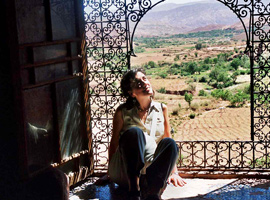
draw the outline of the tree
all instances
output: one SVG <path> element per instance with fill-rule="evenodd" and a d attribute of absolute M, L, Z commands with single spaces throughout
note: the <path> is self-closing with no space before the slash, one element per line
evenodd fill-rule
<path fill-rule="evenodd" d="M 203 69 L 201 66 L 198 66 L 196 69 L 196 70 L 200 75 Z"/>
<path fill-rule="evenodd" d="M 221 98 L 223 100 L 230 100 L 232 96 L 232 94 L 229 90 L 217 89 L 215 91 L 214 89 L 211 93 L 211 95 L 217 99 Z"/>
<path fill-rule="evenodd" d="M 197 43 L 195 46 L 196 50 L 200 50 L 202 48 L 202 44 L 201 43 Z"/>
<path fill-rule="evenodd" d="M 236 83 L 237 77 L 239 74 L 239 73 L 240 72 L 237 71 L 233 72 L 233 74 L 231 76 L 232 79 L 234 84 Z"/>
<path fill-rule="evenodd" d="M 218 76 L 220 73 L 220 68 L 219 70 L 216 66 L 210 73 L 209 76 L 212 80 L 216 80 L 217 82 Z"/>
<path fill-rule="evenodd" d="M 250 96 L 249 95 L 244 93 L 244 92 L 239 90 L 237 93 L 231 96 L 230 101 L 231 105 L 235 107 L 242 107 L 245 103 L 248 99 L 249 101 Z"/>
<path fill-rule="evenodd" d="M 189 62 L 187 66 L 186 72 L 187 70 L 190 74 L 194 74 L 195 73 L 197 69 L 197 65 L 196 62 Z"/>
<path fill-rule="evenodd" d="M 212 62 L 211 58 L 210 57 L 206 57 L 208 58 L 205 58 L 204 63 L 207 64 L 211 64 Z"/>
<path fill-rule="evenodd" d="M 189 106 L 189 109 L 191 104 L 191 103 L 193 99 L 193 95 L 191 93 L 187 93 L 186 91 L 185 96 L 185 101 L 188 102 Z"/>
<path fill-rule="evenodd" d="M 241 64 L 241 62 L 239 58 L 237 58 L 233 59 L 233 60 L 230 65 L 232 65 L 230 66 L 236 70 L 238 69 Z"/>
<path fill-rule="evenodd" d="M 231 80 L 227 72 L 221 72 L 218 76 L 217 80 L 219 81 L 217 82 L 222 82 L 225 87 L 225 84 Z"/>

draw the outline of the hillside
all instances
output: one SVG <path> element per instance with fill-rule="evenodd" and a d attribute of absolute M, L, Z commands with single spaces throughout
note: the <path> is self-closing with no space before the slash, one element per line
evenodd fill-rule
<path fill-rule="evenodd" d="M 153 9 L 143 17 L 137 28 L 136 36 L 152 36 L 171 35 L 175 34 L 192 32 L 197 31 L 205 31 L 209 30 L 220 29 L 223 27 L 227 27 L 236 23 L 240 21 L 233 12 L 227 7 L 223 4 L 218 2 L 213 3 L 205 2 L 203 3 L 191 4 L 187 4 L 181 5 L 177 4 L 164 6 L 164 8 L 157 7 L 157 10 Z"/>

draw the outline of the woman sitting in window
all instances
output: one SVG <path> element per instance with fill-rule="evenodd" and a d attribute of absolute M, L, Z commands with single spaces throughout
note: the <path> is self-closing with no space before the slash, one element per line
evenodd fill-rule
<path fill-rule="evenodd" d="M 153 101 L 154 92 L 150 83 L 142 70 L 138 69 L 128 71 L 123 77 L 121 81 L 121 87 L 123 96 L 127 99 L 126 103 L 119 106 L 116 111 L 113 121 L 113 133 L 109 150 L 109 176 L 112 181 L 124 187 L 128 187 L 130 199 L 141 199 L 140 185 L 143 192 L 145 189 L 146 199 L 160 199 L 161 192 L 167 182 L 172 183 L 176 186 L 182 186 L 186 183 L 178 174 L 176 164 L 178 157 L 179 150 L 175 142 L 171 137 L 167 106 L 161 103 Z"/>

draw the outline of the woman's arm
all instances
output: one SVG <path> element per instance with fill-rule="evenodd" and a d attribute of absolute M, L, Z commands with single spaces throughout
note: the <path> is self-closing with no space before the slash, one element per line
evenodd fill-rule
<path fill-rule="evenodd" d="M 173 169 L 169 178 L 168 179 L 168 183 L 172 183 L 175 186 L 181 186 L 181 187 L 185 185 L 186 183 L 178 174 L 177 166 L 175 165 Z M 167 106 L 163 104 L 163 108 L 164 122 L 164 134 L 163 138 L 168 137 L 172 138 L 171 134 L 171 130 L 169 122 L 168 111 L 168 110 Z"/>
<path fill-rule="evenodd" d="M 171 130 L 169 122 L 168 111 L 168 109 L 166 105 L 164 104 L 162 104 L 163 113 L 164 117 L 164 134 L 163 138 L 170 137 L 168 138 L 172 138 L 171 134 Z"/>
<path fill-rule="evenodd" d="M 113 122 L 112 138 L 111 139 L 109 149 L 109 163 L 112 156 L 115 152 L 118 146 L 119 142 L 119 134 L 123 126 L 123 123 L 122 112 L 120 108 L 121 107 L 118 107 L 114 115 Z"/>
<path fill-rule="evenodd" d="M 123 126 L 122 112 L 120 108 L 118 107 L 114 115 L 113 122 L 112 138 L 111 139 L 108 151 L 109 157 L 109 163 L 114 153 L 115 153 L 118 146 L 119 140 L 119 134 Z M 96 185 L 103 185 L 107 183 L 110 179 L 108 173 L 102 177 L 95 182 Z"/>

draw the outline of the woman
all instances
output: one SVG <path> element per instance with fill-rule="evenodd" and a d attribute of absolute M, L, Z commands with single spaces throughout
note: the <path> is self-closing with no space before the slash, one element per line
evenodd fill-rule
<path fill-rule="evenodd" d="M 166 105 L 153 101 L 154 92 L 149 81 L 141 69 L 129 70 L 123 77 L 121 81 L 121 87 L 123 96 L 127 98 L 126 103 L 119 106 L 115 113 L 113 121 L 113 133 L 109 150 L 109 176 L 112 181 L 120 185 L 129 188 L 129 196 L 133 199 L 140 199 L 140 177 L 145 177 L 147 186 L 146 185 L 147 193 L 147 199 L 160 199 L 160 192 L 167 182 L 172 183 L 176 186 L 182 186 L 186 183 L 178 174 L 176 164 L 178 156 L 178 148 L 174 140 L 171 138 L 167 107 Z"/>

